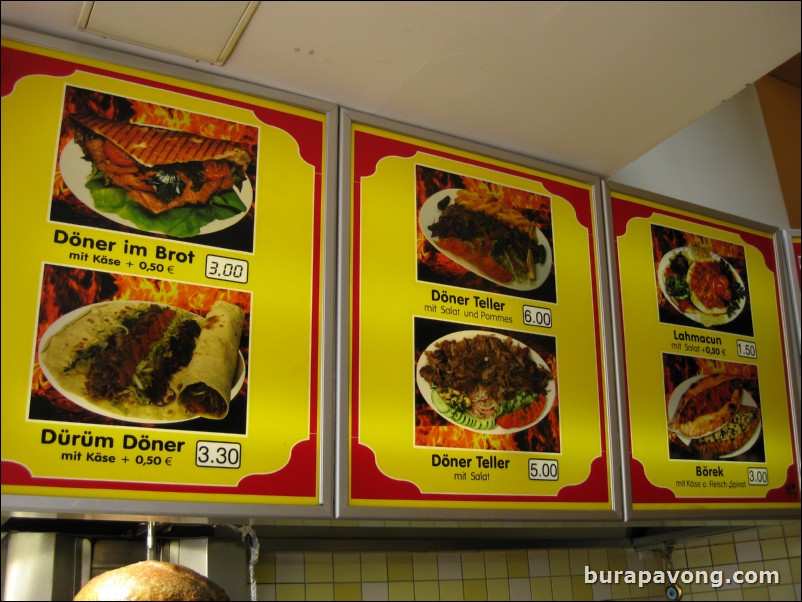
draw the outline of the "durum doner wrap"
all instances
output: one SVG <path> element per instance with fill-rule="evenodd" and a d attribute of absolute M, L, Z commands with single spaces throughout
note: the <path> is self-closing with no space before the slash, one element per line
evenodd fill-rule
<path fill-rule="evenodd" d="M 88 402 L 108 415 L 125 419 L 164 421 L 183 420 L 200 416 L 222 420 L 228 413 L 232 384 L 239 359 L 239 344 L 244 318 L 242 310 L 234 304 L 216 301 L 205 318 L 185 310 L 161 304 L 138 301 L 113 301 L 94 305 L 52 333 L 46 333 L 40 352 L 40 360 L 45 373 L 61 392 Z"/>
<path fill-rule="evenodd" d="M 191 361 L 185 370 L 179 372 L 171 379 L 170 388 L 178 393 L 179 403 L 191 413 L 211 415 L 220 418 L 227 415 L 232 382 L 237 365 L 240 337 L 243 324 L 243 312 L 238 306 L 227 303 L 217 302 L 207 315 L 200 332 Z"/>

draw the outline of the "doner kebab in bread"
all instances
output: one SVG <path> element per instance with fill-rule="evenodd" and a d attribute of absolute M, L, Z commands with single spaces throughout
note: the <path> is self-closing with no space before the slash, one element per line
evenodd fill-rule
<path fill-rule="evenodd" d="M 155 214 L 186 205 L 204 204 L 215 194 L 232 189 L 237 181 L 242 180 L 251 158 L 247 151 L 232 142 L 176 130 L 111 120 L 94 115 L 72 114 L 70 118 L 75 141 L 98 170 L 102 171 L 110 182 L 126 191 L 129 197 Z"/>

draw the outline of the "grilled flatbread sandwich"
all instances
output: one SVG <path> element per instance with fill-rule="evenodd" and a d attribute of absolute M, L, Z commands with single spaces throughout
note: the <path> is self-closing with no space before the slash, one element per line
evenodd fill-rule
<path fill-rule="evenodd" d="M 186 205 L 205 204 L 215 194 L 232 189 L 237 181 L 242 179 L 251 159 L 247 151 L 231 142 L 171 129 L 109 120 L 98 116 L 71 114 L 70 122 L 74 130 L 74 138 L 88 160 L 113 184 L 124 190 L 130 198 L 155 214 Z"/>
<path fill-rule="evenodd" d="M 740 407 L 743 394 L 743 379 L 727 374 L 718 374 L 714 375 L 706 375 L 695 383 L 683 394 L 676 411 L 668 424 L 669 429 L 689 438 L 694 438 L 709 435 L 722 427 L 731 420 Z"/>
<path fill-rule="evenodd" d="M 160 304 L 137 301 L 113 301 L 94 305 L 45 339 L 39 353 L 43 368 L 59 390 L 81 398 L 109 415 L 140 421 L 180 421 L 200 416 L 221 420 L 228 414 L 232 384 L 239 359 L 239 345 L 243 323 L 243 313 L 239 306 L 217 300 L 205 318 L 189 311 Z"/>

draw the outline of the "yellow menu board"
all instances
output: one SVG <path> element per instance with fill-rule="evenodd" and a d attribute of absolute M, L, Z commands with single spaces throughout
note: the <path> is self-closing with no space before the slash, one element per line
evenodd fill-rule
<path fill-rule="evenodd" d="M 349 166 L 344 169 L 350 203 L 347 243 L 347 355 L 349 362 L 347 400 L 341 404 L 340 461 L 341 470 L 339 512 L 342 516 L 406 514 L 420 516 L 459 507 L 461 517 L 524 511 L 613 517 L 615 508 L 601 332 L 601 305 L 595 241 L 597 215 L 592 184 L 361 123 L 350 122 Z"/>
<path fill-rule="evenodd" d="M 622 399 L 627 435 L 623 437 L 625 463 L 628 467 L 628 493 L 632 516 L 665 516 L 672 511 L 693 516 L 706 509 L 719 516 L 738 514 L 754 517 L 756 509 L 769 514 L 786 509 L 799 509 L 800 492 L 787 370 L 786 348 L 779 303 L 778 265 L 771 232 L 698 213 L 690 209 L 612 191 L 609 210 L 614 249 L 611 255 L 617 275 L 621 337 Z"/>
<path fill-rule="evenodd" d="M 114 510 L 114 499 L 320 507 L 322 349 L 321 340 L 326 114 L 4 39 L 2 50 L 2 372 L 2 487 L 5 508 L 25 505 L 4 496 L 45 496 L 108 499 L 92 508 Z"/>

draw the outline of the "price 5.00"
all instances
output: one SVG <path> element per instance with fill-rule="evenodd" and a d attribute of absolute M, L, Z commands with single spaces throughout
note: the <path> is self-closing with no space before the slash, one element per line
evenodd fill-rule
<path fill-rule="evenodd" d="M 530 459 L 528 465 L 529 480 L 542 480 L 555 481 L 559 479 L 559 469 L 557 460 L 552 460 Z"/>

